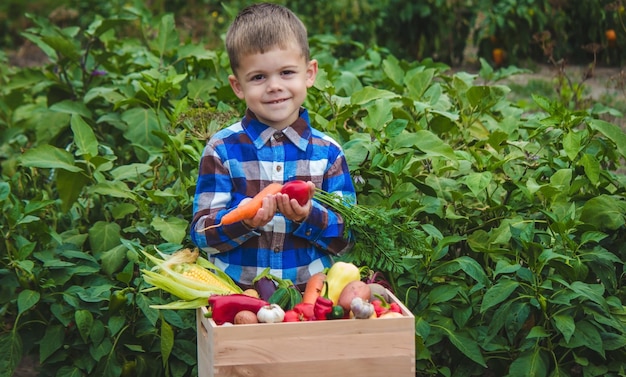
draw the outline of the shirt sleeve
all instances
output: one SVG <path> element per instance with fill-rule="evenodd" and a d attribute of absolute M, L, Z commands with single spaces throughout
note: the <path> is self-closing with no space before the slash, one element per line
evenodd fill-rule
<path fill-rule="evenodd" d="M 239 204 L 244 197 L 233 192 L 233 184 L 227 169 L 212 144 L 206 144 L 199 165 L 199 171 L 193 205 L 193 217 L 190 234 L 191 238 L 195 245 L 211 254 L 228 251 L 237 247 L 252 237 L 258 236 L 257 232 L 249 228 L 242 222 L 221 226 L 214 226 L 220 223 L 222 217 Z"/>

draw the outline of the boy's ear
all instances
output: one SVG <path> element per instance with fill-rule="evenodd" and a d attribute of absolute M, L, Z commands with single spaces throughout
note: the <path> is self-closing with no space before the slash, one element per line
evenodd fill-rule
<path fill-rule="evenodd" d="M 229 78 L 229 83 L 233 91 L 238 98 L 243 99 L 244 99 L 244 94 L 241 85 L 235 75 L 229 75 L 228 80 Z"/>
<path fill-rule="evenodd" d="M 318 64 L 317 60 L 313 59 L 308 62 L 307 69 L 307 74 L 306 83 L 307 87 L 312 87 L 315 81 L 318 70 Z"/>

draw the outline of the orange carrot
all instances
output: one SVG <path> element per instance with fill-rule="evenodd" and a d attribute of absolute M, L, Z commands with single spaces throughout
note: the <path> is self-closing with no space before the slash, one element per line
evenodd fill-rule
<path fill-rule="evenodd" d="M 312 275 L 307 282 L 305 288 L 303 295 L 302 302 L 305 303 L 315 304 L 316 300 L 320 296 L 325 282 L 326 276 L 323 272 L 319 272 Z"/>
<path fill-rule="evenodd" d="M 217 227 L 230 224 L 247 219 L 251 219 L 255 216 L 257 212 L 262 206 L 262 201 L 266 196 L 280 193 L 283 185 L 278 183 L 271 183 L 256 195 L 249 201 L 243 204 L 241 204 L 233 210 L 223 216 L 219 224 L 212 225 L 204 228 L 199 231 L 200 232 Z"/>

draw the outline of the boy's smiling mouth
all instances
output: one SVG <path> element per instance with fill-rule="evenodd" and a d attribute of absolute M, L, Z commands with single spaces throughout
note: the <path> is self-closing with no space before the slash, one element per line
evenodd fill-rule
<path fill-rule="evenodd" d="M 278 99 L 266 102 L 269 104 L 279 104 L 284 102 L 288 100 L 287 98 L 282 98 L 284 99 Z"/>

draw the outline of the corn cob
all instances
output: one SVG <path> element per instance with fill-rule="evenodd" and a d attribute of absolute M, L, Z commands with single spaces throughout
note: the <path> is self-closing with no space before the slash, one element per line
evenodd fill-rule
<path fill-rule="evenodd" d="M 186 278 L 204 284 L 208 287 L 214 287 L 221 290 L 228 291 L 233 290 L 228 285 L 221 280 L 217 278 L 217 276 L 210 271 L 196 264 L 185 263 L 176 266 L 173 270 L 182 274 Z"/>
<path fill-rule="evenodd" d="M 144 254 L 156 265 L 150 270 L 142 270 L 144 280 L 153 287 L 145 290 L 161 289 L 168 292 L 186 302 L 169 305 L 162 305 L 153 307 L 178 309 L 198 307 L 206 304 L 208 297 L 214 294 L 226 294 L 239 293 L 243 291 L 226 274 L 206 259 L 199 257 L 199 250 L 182 249 L 171 255 L 166 255 L 159 252 L 163 260 L 144 251 Z"/>

